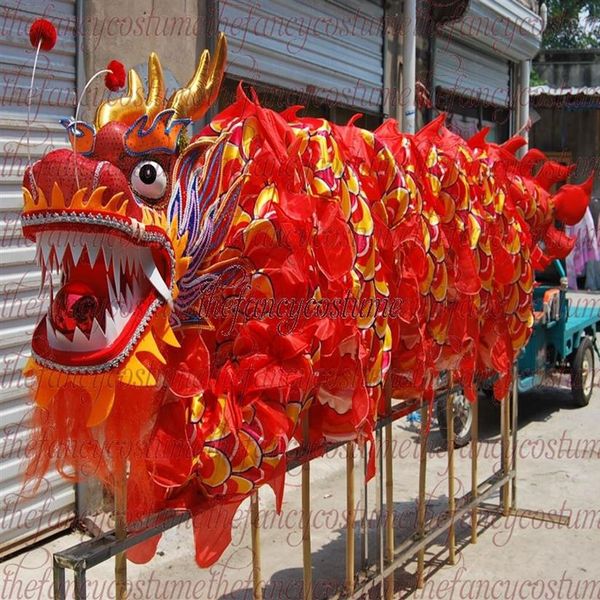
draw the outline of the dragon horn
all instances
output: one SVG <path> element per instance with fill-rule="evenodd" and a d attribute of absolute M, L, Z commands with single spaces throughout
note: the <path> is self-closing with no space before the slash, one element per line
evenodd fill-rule
<path fill-rule="evenodd" d="M 151 120 L 164 108 L 165 96 L 165 89 L 162 68 L 158 57 L 153 51 L 148 58 L 148 77 L 149 89 L 148 96 L 144 100 L 144 86 L 136 70 L 130 69 L 128 75 L 128 86 L 127 95 L 121 98 L 105 101 L 99 107 L 96 114 L 96 128 L 99 129 L 104 125 L 112 121 L 117 121 L 130 125 L 139 117 L 145 114 Z"/>
<path fill-rule="evenodd" d="M 154 51 L 149 55 L 148 66 L 148 93 L 146 101 L 146 113 L 149 117 L 150 122 L 155 115 L 162 111 L 165 105 L 165 87 L 163 73 L 160 61 L 158 56 Z"/>
<path fill-rule="evenodd" d="M 176 91 L 168 102 L 168 107 L 175 110 L 174 118 L 188 118 L 196 120 L 202 117 L 217 97 L 224 74 L 227 51 L 227 43 L 224 35 L 220 32 L 214 56 L 212 60 L 208 50 L 204 50 L 201 56 L 195 73 L 186 86 Z"/>

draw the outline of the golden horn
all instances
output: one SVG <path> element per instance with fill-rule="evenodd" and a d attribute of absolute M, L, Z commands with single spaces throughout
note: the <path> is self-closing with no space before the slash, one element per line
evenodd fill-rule
<path fill-rule="evenodd" d="M 128 90 L 127 95 L 121 98 L 114 99 L 103 102 L 98 108 L 95 121 L 97 130 L 111 121 L 117 121 L 129 125 L 142 115 L 147 114 L 150 120 L 164 108 L 165 98 L 165 89 L 162 68 L 158 56 L 153 51 L 148 58 L 148 75 L 149 89 L 147 99 L 144 99 L 144 86 L 136 70 L 130 69 L 128 73 Z"/>
<path fill-rule="evenodd" d="M 148 62 L 148 94 L 146 102 L 147 107 L 146 112 L 149 116 L 149 122 L 153 119 L 156 114 L 163 110 L 165 103 L 165 89 L 163 73 L 160 61 L 158 56 L 155 52 L 151 52 Z"/>
<path fill-rule="evenodd" d="M 224 34 L 220 33 L 218 39 L 214 57 L 211 59 L 209 51 L 204 49 L 194 75 L 185 87 L 176 91 L 168 102 L 169 108 L 175 109 L 175 118 L 188 118 L 196 120 L 202 117 L 217 97 L 224 73 L 227 53 L 227 42 Z"/>
<path fill-rule="evenodd" d="M 112 121 L 118 121 L 130 124 L 139 116 L 145 112 L 144 91 L 143 85 L 136 71 L 130 69 L 128 73 L 128 91 L 127 95 L 121 98 L 105 101 L 99 106 L 96 115 L 96 128 L 99 129 L 106 124 Z"/>

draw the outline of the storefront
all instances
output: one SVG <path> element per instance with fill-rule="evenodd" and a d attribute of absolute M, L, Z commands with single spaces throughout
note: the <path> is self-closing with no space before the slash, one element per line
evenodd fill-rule
<path fill-rule="evenodd" d="M 240 80 L 252 85 L 265 105 L 281 109 L 298 103 L 307 107 L 305 114 L 316 114 L 340 121 L 359 111 L 371 116 L 377 121 L 381 117 L 383 88 L 383 3 L 333 0 L 303 1 L 262 0 L 258 3 L 251 3 L 241 0 L 227 0 L 219 3 L 219 29 L 228 37 L 229 51 L 227 79 L 221 101 L 227 103 Z"/>
<path fill-rule="evenodd" d="M 0 9 L 0 74 L 2 102 L 2 114 L 0 118 L 0 227 L 3 235 L 0 254 L 0 557 L 66 526 L 72 521 L 75 510 L 75 488 L 54 472 L 48 474 L 35 495 L 26 498 L 21 489 L 27 457 L 27 444 L 30 432 L 27 420 L 31 407 L 28 401 L 28 390 L 21 371 L 30 353 L 29 345 L 33 329 L 46 307 L 46 295 L 39 293 L 41 275 L 34 259 L 35 247 L 22 238 L 20 216 L 23 201 L 21 189 L 24 170 L 28 160 L 26 128 L 27 124 L 27 101 L 34 51 L 29 43 L 28 32 L 31 23 L 37 16 L 48 16 L 44 2 L 24 2 L 9 0 Z M 76 46 L 75 1 L 52 2 L 52 17 L 61 40 L 56 50 L 41 57 L 36 76 L 36 87 L 32 97 L 31 122 L 31 159 L 36 160 L 50 149 L 65 146 L 64 128 L 59 124 L 59 119 L 72 112 L 76 88 Z"/>
<path fill-rule="evenodd" d="M 443 26 L 434 41 L 433 62 L 434 102 L 437 109 L 448 113 L 448 122 L 451 129 L 468 138 L 482 127 L 490 127 L 489 141 L 503 141 L 517 130 L 518 114 L 528 99 L 527 93 L 521 93 L 518 83 L 519 67 L 522 61 L 529 61 L 538 51 L 543 27 L 541 18 L 522 3 L 515 0 L 500 3 L 487 0 L 475 0 L 470 2 L 463 16 L 459 19 Z"/>

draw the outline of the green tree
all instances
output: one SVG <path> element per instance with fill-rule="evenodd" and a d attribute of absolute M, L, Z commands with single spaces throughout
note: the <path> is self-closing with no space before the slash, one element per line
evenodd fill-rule
<path fill-rule="evenodd" d="M 600 0 L 546 0 L 548 11 L 548 21 L 546 29 L 543 35 L 542 45 L 545 49 L 568 48 L 594 48 L 600 46 Z"/>

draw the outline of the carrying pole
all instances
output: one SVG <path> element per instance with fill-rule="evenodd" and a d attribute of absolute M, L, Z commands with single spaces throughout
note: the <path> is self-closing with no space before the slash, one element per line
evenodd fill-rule
<path fill-rule="evenodd" d="M 262 600 L 263 596 L 262 592 L 261 575 L 260 533 L 259 530 L 259 500 L 258 489 L 252 493 L 250 501 L 251 513 L 251 533 L 252 555 L 253 594 L 253 600 Z"/>
<path fill-rule="evenodd" d="M 422 540 L 425 536 L 426 498 L 426 479 L 427 457 L 427 443 L 429 426 L 428 419 L 428 404 L 423 400 L 421 406 L 420 454 L 419 473 L 419 489 L 417 523 L 418 531 L 418 535 Z M 424 578 L 425 545 L 418 551 L 417 574 L 417 589 L 423 589 L 425 577 Z"/>
<path fill-rule="evenodd" d="M 312 572 L 311 549 L 310 514 L 310 461 L 304 461 L 301 468 L 302 490 L 302 534 L 303 556 L 303 600 L 312 600 Z M 306 452 L 309 452 L 309 426 L 308 409 L 303 414 L 302 424 L 303 440 Z"/>
<path fill-rule="evenodd" d="M 454 444 L 455 440 L 454 423 L 454 407 L 453 378 L 450 374 L 449 383 L 449 389 L 446 398 L 447 445 L 448 463 L 448 510 L 451 521 L 448 533 L 448 542 L 449 562 L 452 566 L 456 563 L 455 544 L 455 531 L 454 516 L 456 508 L 455 503 L 454 455 Z"/>
<path fill-rule="evenodd" d="M 394 511 L 393 488 L 393 449 L 391 413 L 392 400 L 391 395 L 391 377 L 388 376 L 384 390 L 386 405 L 386 416 L 390 419 L 385 428 L 385 467 L 386 471 L 385 475 L 386 485 L 386 565 L 392 564 L 394 557 Z M 388 577 L 385 584 L 385 600 L 392 600 L 394 591 L 394 571 Z"/>
<path fill-rule="evenodd" d="M 516 474 L 517 468 L 517 463 L 518 445 L 517 441 L 518 425 L 518 366 L 516 362 L 513 368 L 512 397 L 512 461 L 511 468 Z M 514 512 L 517 508 L 517 478 L 515 474 L 512 480 L 511 497 L 512 503 L 511 505 Z"/>
<path fill-rule="evenodd" d="M 347 594 L 351 595 L 354 591 L 355 569 L 355 538 L 354 533 L 355 511 L 354 478 L 354 442 L 348 442 L 346 446 L 346 490 L 347 512 L 346 535 L 346 580 L 345 585 Z"/>
<path fill-rule="evenodd" d="M 510 389 L 503 400 L 501 408 L 501 470 L 505 476 L 510 470 L 510 406 L 512 393 Z M 503 516 L 509 516 L 510 508 L 510 481 L 507 480 L 503 486 L 501 492 L 501 500 Z"/>
<path fill-rule="evenodd" d="M 477 395 L 472 405 L 471 441 L 471 494 L 474 501 L 478 498 L 478 484 L 477 480 L 478 472 L 478 455 L 479 433 L 478 421 L 479 419 L 479 400 Z M 478 533 L 477 534 L 478 522 L 478 513 L 476 502 L 471 513 L 471 543 L 477 543 Z"/>

